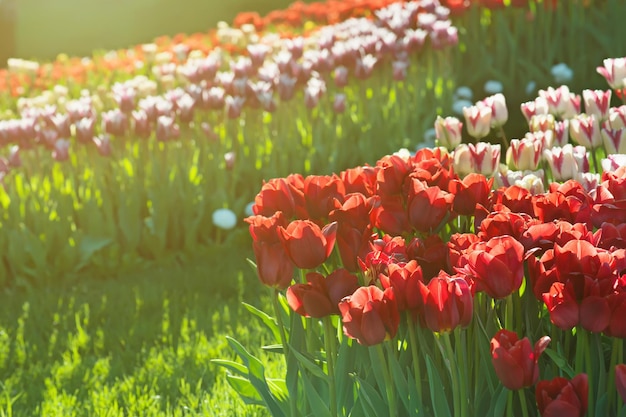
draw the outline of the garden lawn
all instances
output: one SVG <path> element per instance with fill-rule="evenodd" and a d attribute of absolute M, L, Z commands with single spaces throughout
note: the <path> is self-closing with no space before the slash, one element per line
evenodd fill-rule
<path fill-rule="evenodd" d="M 183 266 L 173 260 L 143 271 L 105 280 L 83 277 L 71 284 L 66 282 L 57 286 L 6 290 L 0 296 L 0 410 L 1 416 L 170 416 L 266 416 L 267 411 L 253 406 L 245 406 L 227 384 L 223 371 L 209 361 L 214 358 L 232 358 L 224 336 L 234 336 L 248 346 L 259 346 L 263 341 L 263 333 L 249 323 L 250 314 L 241 307 L 241 299 L 264 308 L 268 301 L 259 295 L 263 290 L 254 273 L 244 260 L 252 254 L 223 245 L 207 250 L 195 259 L 188 260 Z M 282 362 L 265 357 L 269 374 L 281 375 Z"/>

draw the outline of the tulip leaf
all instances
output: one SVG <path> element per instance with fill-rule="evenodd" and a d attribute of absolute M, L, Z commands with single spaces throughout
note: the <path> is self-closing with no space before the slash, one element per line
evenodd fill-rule
<path fill-rule="evenodd" d="M 293 346 L 289 345 L 290 351 L 295 357 L 298 361 L 303 367 L 305 369 L 312 373 L 313 375 L 326 381 L 328 381 L 328 375 L 325 374 L 321 367 L 316 364 L 311 360 L 297 350 Z"/>
<path fill-rule="evenodd" d="M 283 379 L 271 378 L 267 378 L 267 382 L 271 390 L 277 397 L 280 401 L 284 402 L 288 402 L 289 394 L 286 385 L 285 380 Z"/>
<path fill-rule="evenodd" d="M 568 364 L 566 359 L 554 350 L 548 347 L 544 352 L 549 356 L 552 361 L 556 364 L 558 368 L 566 374 L 569 378 L 573 378 L 576 374 L 572 367 Z"/>
<path fill-rule="evenodd" d="M 492 408 L 488 414 L 491 415 L 504 415 L 507 403 L 509 391 L 507 388 L 502 385 L 500 385 L 496 390 L 493 397 L 497 399 L 492 404 Z"/>
<path fill-rule="evenodd" d="M 622 406 L 619 412 L 618 413 L 618 417 L 626 417 L 626 406 L 622 405 Z"/>
<path fill-rule="evenodd" d="M 257 318 L 271 331 L 273 336 L 276 341 L 281 341 L 280 331 L 277 323 L 275 318 L 272 317 L 266 313 L 251 305 L 247 303 L 243 302 L 244 307 Z"/>
<path fill-rule="evenodd" d="M 237 362 L 232 361 L 223 359 L 211 359 L 210 362 L 223 367 L 230 371 L 240 375 L 244 377 L 247 376 L 248 372 L 247 368 L 243 365 Z"/>
<path fill-rule="evenodd" d="M 274 344 L 270 345 L 266 345 L 261 347 L 264 351 L 272 353 L 282 354 L 284 353 L 282 344 Z"/>
<path fill-rule="evenodd" d="M 246 378 L 239 376 L 230 374 L 226 376 L 228 382 L 231 387 L 237 392 L 246 405 L 256 405 L 263 406 L 264 404 L 263 400 L 258 393 L 255 388 L 250 381 Z"/>
<path fill-rule="evenodd" d="M 349 392 L 352 392 L 353 384 L 351 380 L 349 380 L 349 373 L 354 367 L 354 363 L 356 356 L 355 352 L 351 352 L 350 346 L 350 342 L 348 338 L 342 338 L 335 365 L 335 375 L 337 391 L 337 399 L 339 404 L 346 404 L 348 400 L 347 396 Z"/>
<path fill-rule="evenodd" d="M 408 387 L 407 380 L 401 367 L 396 357 L 389 349 L 387 359 L 394 384 L 394 387 L 397 391 L 399 397 L 407 410 L 410 409 L 409 400 L 409 391 Z M 411 391 L 412 394 L 417 391 Z"/>
<path fill-rule="evenodd" d="M 322 399 L 317 391 L 311 382 L 307 377 L 302 378 L 307 398 L 311 407 L 314 412 L 315 416 L 324 417 L 331 417 L 331 413 L 329 407 L 328 400 Z"/>
<path fill-rule="evenodd" d="M 444 385 L 438 372 L 430 356 L 426 356 L 427 371 L 429 383 L 430 393 L 434 414 L 439 417 L 451 417 L 451 413 L 448 400 L 444 391 Z"/>
<path fill-rule="evenodd" d="M 357 381 L 358 390 L 360 395 L 365 402 L 365 403 L 362 402 L 363 409 L 366 415 L 370 417 L 377 417 L 387 415 L 388 411 L 385 403 L 377 391 L 368 383 L 360 378 L 356 374 L 352 374 L 353 378 Z"/>
<path fill-rule="evenodd" d="M 598 416 L 605 416 L 609 415 L 608 410 L 608 393 L 605 391 L 599 398 L 596 405 L 595 410 L 595 415 Z"/>
<path fill-rule="evenodd" d="M 249 353 L 238 341 L 231 337 L 226 336 L 227 341 L 231 347 L 239 356 L 248 370 L 248 377 L 250 382 L 256 390 L 263 400 L 265 405 L 269 409 L 273 416 L 284 416 L 284 413 L 280 407 L 279 403 L 271 391 L 263 373 L 265 372 L 263 364 L 259 359 Z"/>
<path fill-rule="evenodd" d="M 80 261 L 75 268 L 76 271 L 79 270 L 89 263 L 90 259 L 95 253 L 109 245 L 114 241 L 108 237 L 99 237 L 85 236 L 80 240 L 79 247 L 80 257 Z"/>

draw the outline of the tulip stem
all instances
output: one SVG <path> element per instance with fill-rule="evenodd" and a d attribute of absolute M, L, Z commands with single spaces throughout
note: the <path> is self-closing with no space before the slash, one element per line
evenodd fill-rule
<path fill-rule="evenodd" d="M 445 347 L 449 370 L 453 388 L 454 415 L 463 417 L 467 416 L 467 397 L 466 393 L 460 391 L 459 382 L 459 377 L 458 368 L 456 363 L 455 354 L 450 341 L 450 336 L 449 332 L 445 332 L 439 334 L 443 340 Z"/>
<path fill-rule="evenodd" d="M 417 352 L 417 341 L 415 328 L 416 324 L 412 320 L 409 314 L 406 315 L 407 321 L 407 325 L 409 332 L 409 340 L 411 348 L 411 352 L 416 386 L 417 389 L 418 401 L 421 405 L 423 396 L 421 380 L 420 363 L 420 359 Z"/>
<path fill-rule="evenodd" d="M 524 396 L 524 389 L 520 389 L 518 390 L 517 390 L 519 397 L 521 406 L 522 414 L 523 417 L 529 417 L 528 410 L 525 394 Z"/>
<path fill-rule="evenodd" d="M 334 369 L 335 353 L 334 345 L 335 343 L 335 332 L 331 320 L 331 316 L 327 316 L 323 318 L 324 328 L 324 335 L 327 369 L 329 380 L 330 406 L 331 416 L 337 417 L 337 406 L 336 389 Z"/>
<path fill-rule="evenodd" d="M 373 347 L 377 355 L 383 371 L 383 375 L 388 403 L 389 416 L 398 416 L 397 410 L 395 394 L 390 372 L 388 364 L 385 357 L 382 344 L 379 343 Z"/>
<path fill-rule="evenodd" d="M 289 366 L 289 357 L 291 354 L 287 341 L 287 338 L 285 330 L 284 322 L 282 318 L 282 309 L 279 302 L 279 289 L 274 289 L 272 300 L 281 339 L 283 353 L 285 358 L 285 362 L 286 366 Z M 290 415 L 293 416 L 298 416 L 297 407 L 297 386 L 292 393 L 291 389 L 289 393 Z"/>

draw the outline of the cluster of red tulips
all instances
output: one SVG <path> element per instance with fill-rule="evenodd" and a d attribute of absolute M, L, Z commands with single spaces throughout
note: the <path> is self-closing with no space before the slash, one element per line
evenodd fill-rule
<path fill-rule="evenodd" d="M 558 148 L 548 151 L 544 145 L 522 147 L 513 139 L 506 160 L 514 167 L 522 160 L 541 159 L 541 148 L 551 164 L 543 163 L 557 181 L 540 185 L 521 181 L 495 186 L 493 175 L 502 177 L 507 167 L 498 168 L 501 148 L 485 143 L 459 144 L 462 124 L 439 118 L 438 137 L 455 151 L 450 153 L 445 147 L 419 149 L 416 153 L 401 152 L 383 157 L 374 166 L 361 166 L 330 175 L 291 175 L 266 181 L 255 199 L 254 216 L 248 217 L 259 279 L 278 293 L 286 289 L 286 301 L 294 312 L 313 321 L 338 315 L 344 335 L 370 348 L 392 341 L 387 360 L 415 344 L 416 338 L 402 339 L 419 329 L 431 331 L 449 365 L 455 358 L 449 336 L 454 335 L 455 350 L 478 348 L 479 333 L 490 340 L 492 369 L 506 389 L 520 392 L 523 415 L 528 415 L 525 389 L 533 386 L 537 407 L 542 416 L 573 416 L 614 414 L 623 407 L 615 401 L 618 395 L 626 402 L 626 373 L 622 343 L 626 332 L 626 169 L 619 156 L 624 128 L 619 122 L 622 107 L 610 108 L 610 92 L 584 91 L 587 114 L 580 114 L 580 98 L 565 88 L 544 90 L 536 102 L 521 104 L 531 127 L 552 116 L 551 127 L 539 130 L 541 138 L 557 136 L 555 125 L 569 122 L 570 137 L 579 143 L 580 156 L 567 163 L 573 168 L 563 177 L 563 154 L 556 155 Z M 479 139 L 500 128 L 507 113 L 503 99 L 494 96 L 465 111 L 469 134 Z M 471 415 L 479 410 L 468 394 L 468 372 L 449 369 L 455 415 Z M 595 159 L 602 142 L 598 121 L 604 122 L 605 149 L 604 172 L 589 175 L 588 150 Z M 610 82 L 621 70 L 622 59 L 608 60 L 597 71 Z M 543 363 L 552 380 L 540 380 L 540 357 L 551 343 L 553 364 Z M 417 389 L 420 383 L 419 366 L 430 362 L 413 353 Z M 398 410 L 394 393 L 387 392 L 390 416 Z M 326 350 L 327 369 L 330 374 L 334 358 L 333 350 Z M 536 112 L 546 100 L 546 115 Z M 549 176 L 538 173 L 537 182 L 545 181 Z M 574 106 L 572 115 L 567 115 L 567 103 Z M 324 337 L 335 340 L 336 334 L 325 332 Z M 473 370 L 475 384 L 481 371 Z M 293 281 L 299 269 L 301 279 Z M 532 347 L 529 336 L 538 341 Z"/>

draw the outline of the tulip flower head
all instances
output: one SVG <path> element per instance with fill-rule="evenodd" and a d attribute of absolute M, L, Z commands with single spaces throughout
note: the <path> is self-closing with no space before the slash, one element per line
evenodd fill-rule
<path fill-rule="evenodd" d="M 477 139 L 481 139 L 488 135 L 491 129 L 491 123 L 493 115 L 492 107 L 488 106 L 482 106 L 474 105 L 472 106 L 463 108 L 463 114 L 465 118 L 468 132 L 471 136 Z"/>
<path fill-rule="evenodd" d="M 443 118 L 439 115 L 435 122 L 435 127 L 436 137 L 439 145 L 451 150 L 460 144 L 462 140 L 462 123 L 458 118 L 450 117 Z"/>
<path fill-rule="evenodd" d="M 561 377 L 557 377 L 551 380 L 539 381 L 535 389 L 538 408 L 542 417 L 553 417 L 561 416 L 582 417 L 586 414 L 588 405 L 588 378 L 586 374 L 579 374 L 570 380 Z"/>
<path fill-rule="evenodd" d="M 549 336 L 544 336 L 537 341 L 533 348 L 528 338 L 518 339 L 517 333 L 502 328 L 491 340 L 491 347 L 492 363 L 495 369 L 497 376 L 505 387 L 511 390 L 517 390 L 534 385 L 539 378 L 539 372 L 538 361 L 540 356 L 544 352 L 551 340 Z"/>
<path fill-rule="evenodd" d="M 626 87 L 626 57 L 621 58 L 610 58 L 603 60 L 603 67 L 597 67 L 597 72 L 604 77 L 611 88 L 619 90 Z"/>
<path fill-rule="evenodd" d="M 375 286 L 359 287 L 352 295 L 343 299 L 339 304 L 339 308 L 342 318 L 344 333 L 349 337 L 357 340 L 361 345 L 368 346 L 377 345 L 388 339 L 393 338 L 398 330 L 400 318 L 393 289 L 389 288 L 384 291 Z"/>

